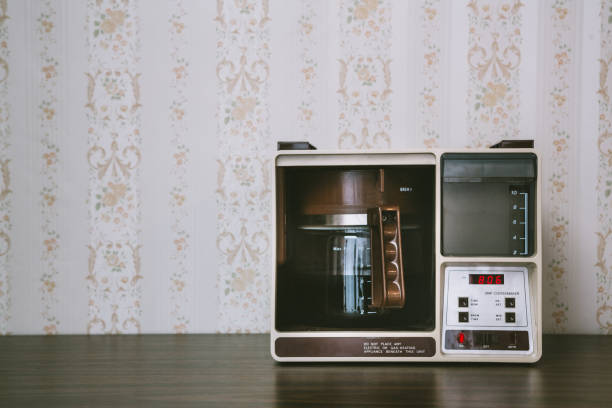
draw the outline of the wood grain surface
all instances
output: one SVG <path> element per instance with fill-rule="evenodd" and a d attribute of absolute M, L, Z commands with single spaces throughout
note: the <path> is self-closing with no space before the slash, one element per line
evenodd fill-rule
<path fill-rule="evenodd" d="M 269 335 L 143 335 L 139 336 L 17 336 L 0 338 L 0 407 L 91 407 L 102 406 L 125 407 L 204 407 L 327 406 L 338 405 L 350 407 L 374 406 L 447 407 L 612 407 L 612 336 L 545 336 L 542 360 L 534 365 L 482 364 L 278 364 L 269 357 Z"/>

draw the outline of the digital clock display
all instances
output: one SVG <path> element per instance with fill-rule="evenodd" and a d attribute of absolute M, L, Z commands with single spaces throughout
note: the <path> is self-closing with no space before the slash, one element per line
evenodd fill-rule
<path fill-rule="evenodd" d="M 469 274 L 469 284 L 479 284 L 496 285 L 500 285 L 504 284 L 504 274 Z"/>

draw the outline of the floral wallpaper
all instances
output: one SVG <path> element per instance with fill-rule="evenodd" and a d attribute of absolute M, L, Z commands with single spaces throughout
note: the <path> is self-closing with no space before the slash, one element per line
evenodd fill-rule
<path fill-rule="evenodd" d="M 320 45 L 314 35 L 316 27 L 315 22 L 317 15 L 317 10 L 314 3 L 308 0 L 303 0 L 300 5 L 300 16 L 298 22 L 298 36 L 299 56 L 301 66 L 299 80 L 300 102 L 297 108 L 297 119 L 298 133 L 300 137 L 306 139 L 318 129 L 314 124 L 317 99 L 314 91 L 315 87 L 315 83 L 319 78 L 319 66 L 316 55 L 316 50 Z"/>
<path fill-rule="evenodd" d="M 575 67 L 575 43 L 576 11 L 575 2 L 558 0 L 552 3 L 548 11 L 551 27 L 550 34 L 551 46 L 547 53 L 549 77 L 546 82 L 546 92 L 544 96 L 547 121 L 546 129 L 551 139 L 546 149 L 547 173 L 543 181 L 544 194 L 549 205 L 544 224 L 547 247 L 545 251 L 546 264 L 544 274 L 544 281 L 548 288 L 549 298 L 545 299 L 551 308 L 551 313 L 554 332 L 563 332 L 567 330 L 568 315 L 568 279 L 566 273 L 569 266 L 568 235 L 571 227 L 569 205 L 571 161 L 570 156 L 574 142 L 575 132 L 572 126 L 574 122 L 572 105 L 575 83 L 572 79 Z"/>
<path fill-rule="evenodd" d="M 486 147 L 497 140 L 518 138 L 518 132 L 520 96 L 519 92 L 522 36 L 523 20 L 523 4 L 520 0 L 504 1 L 473 0 L 468 3 L 469 13 L 469 30 L 467 60 L 469 67 L 468 89 L 466 99 L 468 110 L 468 133 L 474 147 Z"/>
<path fill-rule="evenodd" d="M 42 153 L 40 160 L 41 166 L 40 177 L 42 181 L 39 200 L 41 215 L 41 237 L 40 247 L 42 272 L 40 278 L 41 303 L 43 307 L 41 312 L 44 323 L 42 329 L 47 334 L 57 334 L 60 323 L 57 316 L 57 306 L 59 302 L 56 289 L 59 274 L 58 265 L 58 250 L 61 242 L 57 227 L 59 214 L 56 201 L 59 187 L 58 166 L 62 157 L 58 146 L 56 142 L 60 131 L 56 113 L 59 108 L 59 91 L 58 74 L 61 68 L 57 59 L 57 35 L 58 19 L 57 12 L 50 1 L 46 1 L 41 4 L 40 14 L 37 19 L 36 33 L 39 47 L 38 64 L 40 69 L 39 82 L 40 95 L 38 106 L 39 141 Z"/>
<path fill-rule="evenodd" d="M 441 0 L 428 0 L 420 3 L 420 14 L 422 37 L 422 46 L 424 51 L 422 63 L 420 69 L 424 79 L 419 91 L 418 105 L 419 113 L 419 131 L 425 147 L 439 147 L 440 136 L 442 131 L 441 126 L 442 111 L 441 104 L 442 97 L 441 88 L 441 70 L 442 32 L 441 13 L 443 9 Z"/>
<path fill-rule="evenodd" d="M 89 320 L 86 327 L 87 334 L 102 334 L 140 333 L 142 281 L 145 273 L 141 268 L 140 248 L 141 208 L 139 177 L 139 167 L 142 157 L 141 149 L 142 139 L 140 132 L 141 122 L 140 75 L 137 64 L 140 57 L 139 18 L 139 3 L 116 0 L 95 0 L 88 3 L 87 28 L 87 41 L 89 72 L 84 73 L 87 77 L 87 118 L 90 126 L 87 131 L 89 146 L 86 156 L 89 167 L 89 196 L 87 200 L 90 226 L 88 252 L 87 288 L 89 293 Z"/>
<path fill-rule="evenodd" d="M 0 334 L 266 332 L 270 325 L 273 154 L 278 140 L 308 140 L 321 149 L 452 148 L 483 147 L 505 138 L 534 139 L 542 158 L 543 242 L 543 326 L 547 333 L 612 333 L 612 215 L 612 143 L 609 66 L 612 62 L 612 0 L 544 0 L 540 2 L 513 0 L 215 0 L 155 0 L 155 8 L 141 0 L 92 0 L 67 3 L 60 0 L 0 0 Z"/>
<path fill-rule="evenodd" d="M 390 137 L 391 123 L 390 118 L 392 89 L 389 50 L 391 46 L 391 25 L 392 3 L 384 0 L 349 0 L 339 2 L 339 42 L 341 53 L 338 59 L 339 67 L 338 102 L 339 106 L 338 127 L 338 147 L 363 149 L 370 148 L 388 148 L 392 145 Z"/>
<path fill-rule="evenodd" d="M 186 94 L 188 77 L 190 72 L 189 60 L 185 54 L 190 43 L 186 37 L 186 9 L 183 0 L 177 0 L 169 3 L 170 15 L 168 22 L 168 27 L 170 47 L 169 55 L 172 62 L 169 90 L 171 101 L 168 107 L 168 119 L 172 133 L 170 140 L 172 148 L 170 152 L 173 164 L 170 175 L 172 181 L 168 196 L 168 204 L 171 221 L 171 227 L 172 235 L 168 238 L 172 241 L 171 266 L 169 289 L 172 308 L 173 328 L 176 333 L 186 333 L 190 327 L 189 299 L 185 295 L 185 288 L 188 276 L 193 270 L 193 263 L 191 262 L 193 229 L 189 222 L 189 214 L 185 203 L 188 198 L 188 176 L 186 168 L 192 158 L 191 149 L 186 139 L 187 127 L 186 122 L 188 111 L 189 101 Z"/>
<path fill-rule="evenodd" d="M 598 241 L 596 255 L 596 280 L 597 284 L 596 297 L 596 319 L 598 331 L 607 334 L 612 334 L 612 194 L 612 106 L 610 102 L 609 67 L 612 62 L 612 1 L 606 0 L 601 2 L 600 20 L 601 33 L 599 66 L 600 64 L 598 97 L 599 107 L 599 134 L 597 140 L 598 155 L 597 170 L 597 228 L 596 232 Z"/>
<path fill-rule="evenodd" d="M 216 72 L 217 76 L 217 133 L 218 181 L 216 194 L 217 200 L 217 247 L 218 263 L 217 282 L 219 294 L 218 328 L 224 332 L 259 332 L 268 330 L 270 313 L 269 288 L 271 262 L 269 258 L 271 225 L 271 158 L 275 146 L 270 141 L 270 62 L 271 58 L 269 2 L 265 0 L 257 1 L 221 1 L 217 2 L 217 14 L 215 21 L 217 28 Z"/>
<path fill-rule="evenodd" d="M 11 54 L 11 42 L 7 25 L 7 21 L 10 17 L 6 0 L 0 0 L 0 133 L 0 171 L 2 178 L 2 186 L 0 192 L 0 334 L 7 334 L 11 332 L 9 326 L 11 315 L 11 284 L 10 279 L 11 233 L 12 229 L 11 216 L 12 202 L 11 198 L 13 186 L 11 182 L 10 163 L 11 159 L 10 154 L 11 143 L 10 112 L 11 108 L 8 95 L 9 87 L 9 75 L 10 71 L 9 58 Z"/>

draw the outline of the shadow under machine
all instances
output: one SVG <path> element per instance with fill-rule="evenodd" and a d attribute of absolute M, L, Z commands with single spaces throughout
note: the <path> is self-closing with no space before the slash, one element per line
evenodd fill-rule
<path fill-rule="evenodd" d="M 541 261 L 538 160 L 534 149 L 513 142 L 510 147 L 473 150 L 448 150 L 367 152 L 317 151 L 307 143 L 279 143 L 280 150 L 275 159 L 275 249 L 271 341 L 272 356 L 278 361 L 479 361 L 534 362 L 541 357 Z"/>

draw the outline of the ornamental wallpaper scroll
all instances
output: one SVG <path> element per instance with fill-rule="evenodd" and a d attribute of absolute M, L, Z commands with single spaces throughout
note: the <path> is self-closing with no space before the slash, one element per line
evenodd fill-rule
<path fill-rule="evenodd" d="M 151 2 L 140 0 L 0 0 L 0 334 L 267 332 L 270 323 L 271 159 L 277 139 L 308 140 L 319 148 L 361 149 L 486 146 L 503 138 L 533 138 L 544 159 L 544 327 L 548 333 L 612 333 L 612 78 L 612 0 L 330 0 L 158 0 Z"/>

